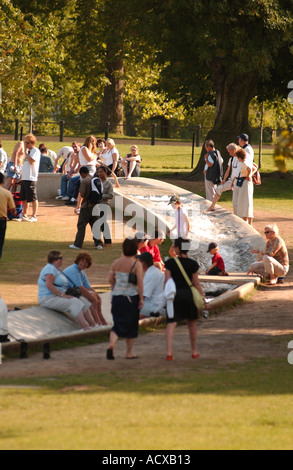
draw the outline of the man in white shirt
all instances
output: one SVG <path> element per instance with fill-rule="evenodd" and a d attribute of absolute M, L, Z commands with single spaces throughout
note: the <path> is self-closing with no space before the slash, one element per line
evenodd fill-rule
<path fill-rule="evenodd" d="M 73 147 L 71 146 L 64 146 L 58 151 L 56 160 L 55 161 L 54 169 L 54 173 L 58 172 L 60 167 L 58 164 L 59 161 L 62 157 L 63 161 L 67 160 L 67 159 L 69 155 L 74 153 Z"/>
<path fill-rule="evenodd" d="M 246 157 L 248 161 L 253 162 L 254 160 L 254 151 L 252 147 L 249 143 L 249 137 L 247 134 L 243 133 L 238 136 L 239 145 L 245 150 L 245 151 L 247 155 L 247 157 Z"/>
<path fill-rule="evenodd" d="M 7 166 L 8 161 L 8 157 L 6 152 L 5 151 L 2 147 L 2 143 L 0 140 L 0 171 L 3 175 L 4 174 Z"/>
<path fill-rule="evenodd" d="M 143 285 L 144 305 L 140 313 L 140 318 L 151 317 L 157 317 L 165 313 L 164 307 L 165 305 L 164 289 L 165 279 L 165 275 L 154 265 L 153 256 L 148 252 L 142 252 L 138 257 L 138 258 L 142 264 L 145 275 L 144 274 Z"/>
<path fill-rule="evenodd" d="M 231 190 L 233 193 L 233 208 L 234 214 L 237 214 L 237 208 L 238 192 L 239 188 L 236 186 L 235 182 L 239 175 L 241 171 L 242 164 L 236 156 L 236 152 L 239 148 L 237 144 L 231 143 L 226 147 L 230 157 L 227 170 L 224 176 L 222 184 L 217 187 L 216 192 L 212 204 L 207 211 L 215 211 L 216 204 L 217 204 L 223 192 Z"/>
<path fill-rule="evenodd" d="M 39 149 L 35 148 L 36 142 L 36 137 L 32 134 L 28 134 L 25 138 L 24 142 L 25 154 L 25 158 L 22 169 L 22 179 L 21 186 L 20 197 L 23 202 L 23 213 L 22 220 L 29 222 L 37 222 L 38 201 L 37 194 L 37 185 L 41 155 Z M 32 202 L 32 218 L 27 217 L 28 204 Z"/>

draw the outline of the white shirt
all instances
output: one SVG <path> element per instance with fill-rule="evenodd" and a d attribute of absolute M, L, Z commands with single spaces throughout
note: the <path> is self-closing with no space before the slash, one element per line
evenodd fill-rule
<path fill-rule="evenodd" d="M 86 148 L 85 146 L 81 147 L 81 148 L 79 152 L 79 160 L 81 167 L 84 166 L 88 167 L 90 172 L 90 174 L 94 174 L 96 170 L 96 165 L 97 159 L 95 158 L 94 160 L 90 161 L 88 161 L 85 157 L 82 152 L 83 149 Z"/>
<path fill-rule="evenodd" d="M 117 149 L 118 148 L 113 148 L 115 149 L 109 150 L 105 153 L 101 155 L 103 159 L 106 166 L 109 166 L 113 164 L 113 153 L 116 153 L 117 155 L 117 161 L 119 158 L 119 153 Z"/>
<path fill-rule="evenodd" d="M 245 151 L 247 155 L 247 160 L 249 160 L 251 162 L 255 161 L 254 160 L 254 151 L 251 145 L 249 144 L 247 144 L 247 145 L 242 148 L 245 150 Z"/>
<path fill-rule="evenodd" d="M 187 210 L 180 207 L 180 209 L 179 210 L 175 209 L 175 218 L 177 230 L 177 234 L 179 238 L 180 237 L 187 239 L 188 237 L 189 232 L 188 227 L 188 214 Z"/>
<path fill-rule="evenodd" d="M 230 177 L 232 181 L 234 178 L 238 178 L 239 175 L 241 171 L 242 166 L 242 162 L 236 157 L 231 157 L 229 161 L 228 166 L 232 168 L 231 176 Z"/>
<path fill-rule="evenodd" d="M 165 302 L 164 295 L 164 291 L 165 277 L 162 271 L 160 271 L 156 266 L 150 266 L 146 272 L 143 281 L 143 295 L 150 301 L 151 301 L 155 308 L 155 312 L 161 310 L 164 306 Z"/>
<path fill-rule="evenodd" d="M 35 147 L 29 151 L 29 157 L 33 159 L 35 163 L 31 164 L 30 164 L 26 157 L 22 168 L 22 180 L 25 181 L 35 181 L 35 183 L 38 179 L 39 170 L 41 154 L 39 150 Z"/>
<path fill-rule="evenodd" d="M 67 157 L 70 152 L 74 152 L 72 147 L 70 146 L 65 146 L 63 147 L 58 151 L 57 158 L 62 157 L 65 159 L 66 157 L 67 159 Z"/>
<path fill-rule="evenodd" d="M 7 166 L 8 161 L 8 157 L 7 154 L 3 148 L 0 148 L 0 172 L 4 174 L 5 171 Z"/>

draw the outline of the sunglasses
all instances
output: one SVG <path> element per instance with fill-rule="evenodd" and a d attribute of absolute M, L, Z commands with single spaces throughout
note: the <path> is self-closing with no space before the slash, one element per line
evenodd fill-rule
<path fill-rule="evenodd" d="M 268 234 L 272 232 L 271 231 L 265 231 L 264 234 Z"/>

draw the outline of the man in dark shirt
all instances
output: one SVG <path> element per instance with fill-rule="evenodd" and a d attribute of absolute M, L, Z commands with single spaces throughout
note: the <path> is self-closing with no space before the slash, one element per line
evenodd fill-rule
<path fill-rule="evenodd" d="M 91 189 L 91 183 L 92 177 L 89 173 L 88 168 L 84 166 L 80 168 L 81 183 L 80 185 L 79 196 L 82 200 L 81 205 L 77 227 L 77 231 L 76 238 L 74 244 L 69 246 L 70 248 L 75 249 L 81 249 L 84 241 L 87 226 L 89 223 L 92 229 L 95 222 L 99 220 L 99 217 L 93 215 L 93 209 L 95 205 L 90 201 Z M 97 249 L 100 245 L 100 240 L 98 240 L 93 237 Z"/>

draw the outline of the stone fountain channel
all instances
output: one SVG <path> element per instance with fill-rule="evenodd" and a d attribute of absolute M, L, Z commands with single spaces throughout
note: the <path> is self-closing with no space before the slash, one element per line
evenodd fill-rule
<path fill-rule="evenodd" d="M 115 227 L 123 227 L 123 234 L 113 233 L 113 237 L 120 239 L 137 230 L 144 230 L 150 233 L 156 228 L 160 228 L 165 231 L 175 225 L 174 211 L 168 203 L 171 196 L 175 194 L 179 195 L 184 206 L 188 211 L 191 222 L 191 249 L 189 256 L 197 260 L 200 266 L 200 280 L 206 294 L 214 296 L 209 303 L 211 311 L 219 309 L 245 298 L 260 282 L 259 278 L 245 275 L 249 267 L 256 257 L 251 253 L 251 248 L 264 249 L 264 242 L 261 236 L 253 228 L 237 217 L 220 207 L 213 213 L 206 212 L 210 203 L 201 197 L 176 186 L 161 181 L 144 178 L 134 178 L 126 181 L 120 178 L 120 188 L 115 190 L 115 196 L 112 202 L 113 213 L 120 223 L 113 224 L 115 232 Z M 104 327 L 91 332 L 81 332 L 73 321 L 65 315 L 45 309 L 34 307 L 21 311 L 9 312 L 8 321 L 9 331 L 17 338 L 21 338 L 29 342 L 42 342 L 46 339 L 60 341 L 68 338 L 76 339 L 80 337 L 104 334 L 111 328 L 111 302 L 110 293 L 102 294 L 103 313 L 109 324 L 108 329 Z M 208 244 L 213 241 L 217 242 L 220 247 L 220 252 L 224 259 L 229 277 L 212 277 L 204 274 L 211 263 L 211 257 L 207 252 Z M 124 227 L 121 222 L 125 216 L 129 219 Z M 3 346 L 3 350 L 13 346 L 13 342 Z M 148 323 L 154 319 L 148 319 L 141 322 Z"/>

